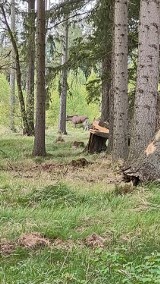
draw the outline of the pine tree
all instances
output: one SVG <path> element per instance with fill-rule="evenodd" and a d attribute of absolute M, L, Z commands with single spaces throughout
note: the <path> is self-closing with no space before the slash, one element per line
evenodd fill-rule
<path fill-rule="evenodd" d="M 127 157 L 128 149 L 128 71 L 127 73 L 128 65 L 128 6 L 126 0 L 115 0 L 115 12 L 114 19 L 115 23 L 114 34 L 114 65 L 113 69 L 114 73 L 113 82 L 114 107 L 114 114 L 113 137 L 113 149 L 112 155 L 114 160 L 120 159 L 124 159 Z"/>
<path fill-rule="evenodd" d="M 131 138 L 131 142 L 129 160 L 131 161 L 138 158 L 140 154 L 148 144 L 154 135 L 156 128 L 156 118 L 157 96 L 158 87 L 159 71 L 158 69 L 159 65 L 159 27 L 160 23 L 159 10 L 159 0 L 151 0 L 149 1 L 145 0 L 141 0 L 140 15 L 139 34 L 138 57 L 137 82 L 134 109 L 134 116 L 132 128 Z"/>
<path fill-rule="evenodd" d="M 36 116 L 35 135 L 34 144 L 33 155 L 36 156 L 44 156 L 46 155 L 45 142 L 45 100 L 46 96 L 45 83 L 45 0 L 37 0 L 37 57 L 36 55 L 37 62 L 36 66 L 37 70 L 37 79 L 36 100 Z"/>

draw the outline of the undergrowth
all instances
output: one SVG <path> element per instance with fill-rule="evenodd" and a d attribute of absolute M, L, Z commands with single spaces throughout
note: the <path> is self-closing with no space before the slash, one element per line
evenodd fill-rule
<path fill-rule="evenodd" d="M 0 227 L 1 241 L 1 247 L 17 244 L 13 250 L 4 252 L 1 248 L 1 274 L 0 283 L 7 284 L 34 284 L 43 283 L 47 284 L 56 283 L 107 284 L 140 284 L 144 283 L 151 284 L 160 284 L 160 229 L 159 225 L 160 211 L 159 184 L 152 184 L 131 188 L 107 183 L 104 176 L 108 174 L 105 167 L 107 156 L 101 158 L 97 155 L 87 155 L 79 149 L 71 149 L 71 140 L 78 140 L 87 141 L 87 136 L 79 130 L 76 131 L 66 138 L 64 144 L 53 144 L 57 136 L 53 136 L 53 132 L 48 132 L 47 137 L 48 156 L 43 159 L 36 159 L 31 156 L 33 139 L 16 135 L 2 137 L 0 144 L 0 165 L 1 221 Z M 69 168 L 62 176 L 60 171 L 46 171 L 41 167 L 36 167 L 47 162 L 54 165 L 59 163 L 65 166 L 80 155 L 94 163 L 86 168 Z M 51 242 L 50 246 L 31 248 L 18 245 L 18 239 L 23 235 L 31 234 L 35 231 Z M 92 240 L 94 235 L 105 240 L 104 245 L 85 240 Z M 60 246 L 53 245 L 57 239 Z M 84 176 L 88 177 L 92 173 L 92 177 L 85 180 Z M 112 171 L 109 164 L 108 171 Z M 104 168 L 107 173 L 103 175 Z M 97 176 L 97 166 L 99 171 Z"/>

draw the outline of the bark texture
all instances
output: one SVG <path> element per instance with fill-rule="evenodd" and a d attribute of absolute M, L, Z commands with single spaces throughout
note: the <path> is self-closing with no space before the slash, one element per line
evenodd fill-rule
<path fill-rule="evenodd" d="M 156 134 L 153 140 L 141 154 L 137 160 L 131 164 L 131 166 L 123 170 L 125 180 L 128 181 L 132 180 L 138 182 L 138 181 L 142 181 L 143 182 L 160 180 L 160 129 Z"/>
<path fill-rule="evenodd" d="M 35 61 L 35 0 L 28 0 L 28 53 L 27 57 L 28 61 L 27 76 L 27 101 L 26 108 L 30 132 L 33 136 L 34 132 L 34 81 Z"/>
<path fill-rule="evenodd" d="M 37 70 L 37 79 L 36 100 L 36 116 L 35 135 L 34 144 L 33 155 L 36 156 L 44 156 L 46 155 L 45 142 L 45 100 L 46 96 L 45 85 L 45 0 L 38 0 L 37 3 L 37 58 L 36 56 L 37 62 L 36 66 Z"/>
<path fill-rule="evenodd" d="M 87 150 L 87 152 L 92 154 L 95 153 L 99 153 L 103 151 L 106 151 L 107 147 L 106 144 L 107 138 L 105 137 L 98 136 L 92 133 L 90 133 L 89 141 L 85 149 L 86 152 Z"/>
<path fill-rule="evenodd" d="M 16 75 L 15 70 L 15 54 L 14 49 L 12 44 L 11 56 L 11 60 L 10 77 L 10 129 L 13 131 L 15 131 L 15 79 Z M 11 28 L 12 34 L 15 34 L 15 0 L 12 0 L 11 3 Z"/>
<path fill-rule="evenodd" d="M 126 0 L 115 0 L 115 13 L 114 17 L 115 21 L 114 38 L 114 71 L 113 84 L 114 106 L 114 114 L 113 137 L 113 147 L 112 154 L 114 161 L 120 158 L 125 159 L 128 153 L 128 141 L 127 143 L 128 135 L 128 69 L 127 71 L 128 65 L 128 6 Z"/>
<path fill-rule="evenodd" d="M 102 60 L 102 93 L 101 110 L 101 121 L 108 121 L 109 123 L 109 97 L 111 85 L 111 61 L 109 57 L 109 54 L 108 56 L 106 55 Z"/>
<path fill-rule="evenodd" d="M 15 37 L 11 30 L 6 17 L 5 11 L 3 5 L 4 4 L 0 4 L 0 6 L 4 20 L 6 26 L 11 40 L 15 55 L 16 74 L 17 83 L 18 95 L 20 106 L 21 113 L 23 124 L 23 133 L 27 135 L 30 135 L 29 128 L 26 111 L 25 108 L 25 104 L 22 89 L 21 71 L 20 65 L 19 54 L 17 45 Z"/>
<path fill-rule="evenodd" d="M 139 36 L 138 57 L 137 80 L 135 101 L 134 110 L 134 115 L 131 133 L 131 144 L 130 148 L 129 161 L 138 158 L 141 153 L 145 148 L 151 140 L 155 133 L 156 127 L 156 113 L 157 101 L 158 79 L 159 75 L 158 71 L 159 59 L 159 19 L 160 21 L 159 12 L 159 0 L 141 0 L 140 15 Z"/>
<path fill-rule="evenodd" d="M 65 17 L 64 28 L 64 41 L 62 44 L 63 48 L 62 49 L 62 63 L 63 67 L 62 72 L 61 85 L 60 104 L 59 123 L 59 127 L 58 132 L 63 134 L 67 134 L 66 127 L 66 112 L 67 94 L 67 68 L 66 63 L 68 59 L 68 19 L 67 21 L 68 16 Z"/>

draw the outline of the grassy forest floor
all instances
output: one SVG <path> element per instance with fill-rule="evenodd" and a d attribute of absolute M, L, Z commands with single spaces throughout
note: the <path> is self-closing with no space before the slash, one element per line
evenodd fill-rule
<path fill-rule="evenodd" d="M 36 284 L 40 283 L 51 284 L 87 283 L 98 284 L 121 284 L 160 283 L 160 184 L 151 184 L 134 188 L 128 188 L 120 183 L 121 178 L 118 165 L 111 165 L 111 158 L 103 153 L 99 155 L 88 155 L 83 152 L 83 148 L 76 148 L 72 146 L 73 141 L 82 141 L 87 144 L 89 134 L 81 129 L 75 130 L 71 128 L 68 135 L 64 137 L 65 142 L 56 142 L 57 134 L 52 129 L 46 131 L 46 146 L 48 155 L 45 159 L 32 157 L 33 137 L 23 137 L 19 134 L 11 134 L 1 129 L 0 150 L 0 182 L 1 208 L 0 223 L 1 245 L 0 249 L 1 255 L 1 266 L 0 283 L 7 284 Z M 74 162 L 80 158 L 84 158 L 89 162 L 82 167 L 81 163 Z"/>

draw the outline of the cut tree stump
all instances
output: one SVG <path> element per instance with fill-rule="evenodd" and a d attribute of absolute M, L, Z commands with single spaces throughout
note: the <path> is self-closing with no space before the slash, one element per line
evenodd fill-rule
<path fill-rule="evenodd" d="M 143 182 L 152 181 L 156 181 L 160 182 L 160 129 L 156 134 L 152 141 L 147 147 L 144 152 L 140 155 L 139 159 L 138 159 L 132 163 L 127 168 L 123 169 L 124 180 L 127 182 L 132 181 L 134 185 L 137 185 L 139 181 Z"/>
<path fill-rule="evenodd" d="M 90 134 L 89 141 L 87 145 L 85 150 L 89 152 L 90 153 L 99 153 L 106 150 L 106 142 L 109 137 L 109 129 L 106 128 L 99 125 L 99 121 L 94 121 L 92 125 L 92 129 L 90 129 Z"/>

